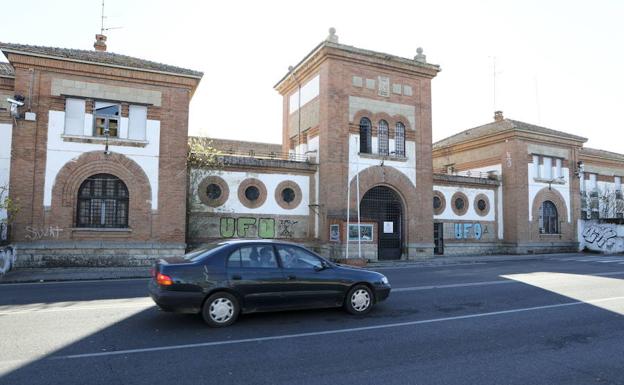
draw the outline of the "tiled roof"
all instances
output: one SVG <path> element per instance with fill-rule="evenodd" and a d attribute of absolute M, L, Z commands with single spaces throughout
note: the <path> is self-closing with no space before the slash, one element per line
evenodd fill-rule
<path fill-rule="evenodd" d="M 6 43 L 0 43 L 0 50 L 4 52 L 16 52 L 28 55 L 53 57 L 61 59 L 94 63 L 104 65 L 125 67 L 142 70 L 171 73 L 171 74 L 201 78 L 204 73 L 192 70 L 123 55 L 104 51 L 71 49 Z"/>
<path fill-rule="evenodd" d="M 594 156 L 604 158 L 612 159 L 620 161 L 624 161 L 624 154 L 617 153 L 598 149 L 584 147 L 580 149 L 580 154 L 583 155 Z"/>
<path fill-rule="evenodd" d="M 0 62 L 0 77 L 14 77 L 15 73 L 13 67 L 8 63 L 4 63 Z"/>
<path fill-rule="evenodd" d="M 552 136 L 556 136 L 582 142 L 587 142 L 586 138 L 571 134 L 519 121 L 508 119 L 494 122 L 466 130 L 432 144 L 434 149 L 441 148 L 465 142 L 479 138 L 504 132 L 517 130 L 521 131 L 525 131 Z"/>

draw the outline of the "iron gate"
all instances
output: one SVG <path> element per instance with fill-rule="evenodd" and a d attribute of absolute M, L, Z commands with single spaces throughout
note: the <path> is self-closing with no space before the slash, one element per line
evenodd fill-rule
<path fill-rule="evenodd" d="M 362 221 L 372 221 L 377 222 L 378 257 L 380 260 L 385 259 L 400 259 L 402 253 L 403 237 L 403 210 L 401 200 L 397 193 L 388 187 L 382 186 L 377 186 L 366 192 L 360 204 L 360 208 Z"/>

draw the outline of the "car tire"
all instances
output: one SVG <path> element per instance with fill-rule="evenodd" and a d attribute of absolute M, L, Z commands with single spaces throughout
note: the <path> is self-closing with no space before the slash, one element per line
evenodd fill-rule
<path fill-rule="evenodd" d="M 361 284 L 353 287 L 349 290 L 345 299 L 344 307 L 346 311 L 352 314 L 357 315 L 363 315 L 368 313 L 372 309 L 374 302 L 374 297 L 372 292 L 370 288 L 365 285 Z"/>
<path fill-rule="evenodd" d="M 234 323 L 238 317 L 240 310 L 239 302 L 235 296 L 226 292 L 217 292 L 208 297 L 203 304 L 201 314 L 204 321 L 211 327 L 225 327 Z"/>

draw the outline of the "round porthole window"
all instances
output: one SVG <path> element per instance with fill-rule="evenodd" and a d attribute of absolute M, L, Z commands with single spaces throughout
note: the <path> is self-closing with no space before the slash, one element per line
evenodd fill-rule
<path fill-rule="evenodd" d="M 302 198 L 302 193 L 301 189 L 297 183 L 293 181 L 288 180 L 279 183 L 275 190 L 275 199 L 278 205 L 284 209 L 290 210 L 298 207 L 301 202 Z"/>
<path fill-rule="evenodd" d="M 477 195 L 474 202 L 475 206 L 475 210 L 477 214 L 481 216 L 485 216 L 489 213 L 490 209 L 490 202 L 488 197 L 484 194 L 480 194 L 478 195 Z"/>
<path fill-rule="evenodd" d="M 433 191 L 433 209 L 434 215 L 440 215 L 444 212 L 446 205 L 446 203 L 444 195 L 442 192 L 435 190 L 437 191 Z"/>
<path fill-rule="evenodd" d="M 212 207 L 217 207 L 223 205 L 227 200 L 229 196 L 229 189 L 227 183 L 221 178 L 217 176 L 209 176 L 202 180 L 197 189 L 197 194 L 200 201 L 205 204 Z"/>
<path fill-rule="evenodd" d="M 250 186 L 245 189 L 245 196 L 248 200 L 252 201 L 256 201 L 259 197 L 260 196 L 260 192 L 258 188 L 255 186 Z"/>
<path fill-rule="evenodd" d="M 222 192 L 221 188 L 218 184 L 214 183 L 210 183 L 212 184 L 209 184 L 206 190 L 207 195 L 209 199 L 214 200 L 221 198 Z"/>
<path fill-rule="evenodd" d="M 266 200 L 267 194 L 266 188 L 263 182 L 258 179 L 254 178 L 249 178 L 244 180 L 239 184 L 238 193 L 239 200 L 245 207 L 250 208 L 257 208 L 263 205 Z"/>
<path fill-rule="evenodd" d="M 452 209 L 455 214 L 459 216 L 463 215 L 467 212 L 469 205 L 467 196 L 463 193 L 461 192 L 457 192 L 453 195 L 452 200 Z"/>
<path fill-rule="evenodd" d="M 434 210 L 438 210 L 442 205 L 442 202 L 439 196 L 434 196 L 433 199 L 433 206 Z"/>

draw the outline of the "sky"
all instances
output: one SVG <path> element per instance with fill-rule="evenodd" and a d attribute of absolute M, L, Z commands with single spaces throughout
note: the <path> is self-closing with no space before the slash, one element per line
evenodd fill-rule
<path fill-rule="evenodd" d="M 107 31 L 109 51 L 202 71 L 204 76 L 190 105 L 189 134 L 212 137 L 277 143 L 281 142 L 282 98 L 272 87 L 287 73 L 288 66 L 296 64 L 328 35 L 329 27 L 335 27 L 341 43 L 413 59 L 417 47 L 423 47 L 428 62 L 440 65 L 442 69 L 432 84 L 433 140 L 439 140 L 463 130 L 491 122 L 494 110 L 502 110 L 505 117 L 583 136 L 589 139 L 586 146 L 624 153 L 622 120 L 619 114 L 624 103 L 624 0 L 575 1 L 543 0 L 500 1 L 440 0 L 433 1 L 361 0 L 272 1 L 105 0 L 106 27 L 120 27 Z M 0 41 L 6 42 L 93 50 L 94 35 L 100 30 L 101 0 L 21 1 L 17 4 L 3 0 Z"/>

